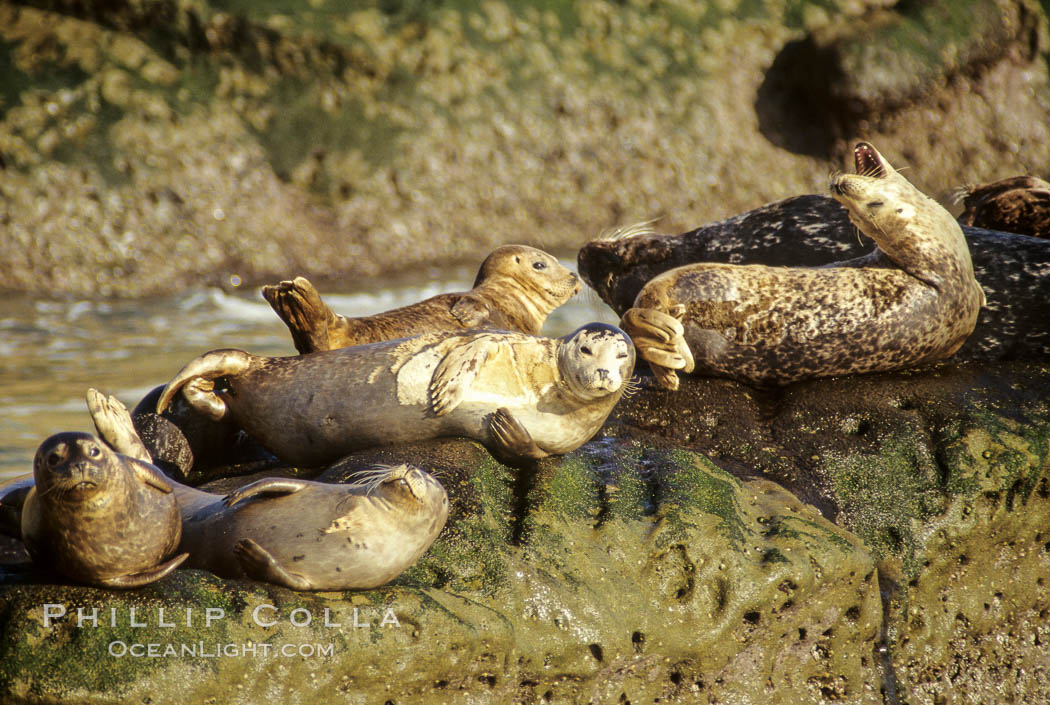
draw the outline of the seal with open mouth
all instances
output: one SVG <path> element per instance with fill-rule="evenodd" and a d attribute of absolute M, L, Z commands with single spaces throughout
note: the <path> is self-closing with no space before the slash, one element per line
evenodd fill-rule
<path fill-rule="evenodd" d="M 666 387 L 675 385 L 674 369 L 661 363 L 676 355 L 678 370 L 731 378 L 757 385 L 785 384 L 807 378 L 902 368 L 945 358 L 955 352 L 973 330 L 985 297 L 975 278 L 967 244 L 957 221 L 942 207 L 910 184 L 868 143 L 859 143 L 854 151 L 857 174 L 840 174 L 831 179 L 831 195 L 846 207 L 853 225 L 876 243 L 882 255 L 829 267 L 781 267 L 703 263 L 683 266 L 658 275 L 643 287 L 621 323 Z M 652 311 L 680 320 L 689 355 L 682 355 L 682 341 L 664 319 L 652 323 Z"/>

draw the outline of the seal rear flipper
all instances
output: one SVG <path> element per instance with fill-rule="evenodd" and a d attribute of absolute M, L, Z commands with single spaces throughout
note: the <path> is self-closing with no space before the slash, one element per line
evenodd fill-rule
<path fill-rule="evenodd" d="M 181 369 L 165 387 L 157 403 L 157 413 L 161 414 L 167 409 L 176 393 L 186 387 L 184 395 L 191 407 L 215 420 L 220 420 L 225 416 L 226 408 L 225 402 L 213 392 L 214 380 L 229 375 L 242 374 L 250 368 L 256 357 L 244 351 L 233 349 L 222 349 L 209 352 L 193 360 Z"/>
<path fill-rule="evenodd" d="M 495 449 L 501 457 L 513 460 L 530 459 L 538 460 L 551 455 L 540 448 L 534 441 L 529 433 L 506 407 L 501 407 L 492 416 L 490 420 L 490 428 L 494 439 Z"/>
<path fill-rule="evenodd" d="M 440 416 L 450 413 L 462 402 L 488 357 L 499 348 L 497 336 L 483 335 L 468 343 L 457 346 L 448 352 L 438 365 L 431 378 L 429 389 L 432 410 L 435 415 Z"/>
<path fill-rule="evenodd" d="M 306 481 L 282 478 L 267 478 L 244 486 L 225 496 L 222 501 L 224 506 L 230 507 L 244 500 L 254 497 L 289 495 L 310 486 Z"/>
<path fill-rule="evenodd" d="M 305 277 L 296 277 L 293 281 L 281 281 L 278 285 L 262 287 L 262 295 L 288 328 L 297 351 L 304 354 L 331 349 L 329 330 L 331 322 L 336 320 L 336 316 L 324 302 L 314 286 Z"/>
<path fill-rule="evenodd" d="M 189 553 L 183 553 L 154 568 L 149 570 L 113 578 L 99 580 L 97 584 L 111 588 L 133 588 L 143 586 L 161 579 L 170 573 L 189 557 Z"/>
<path fill-rule="evenodd" d="M 247 576 L 253 579 L 284 586 L 296 590 L 305 591 L 314 589 L 313 584 L 303 576 L 287 571 L 271 554 L 249 537 L 238 541 L 233 550 L 235 557 Z"/>
<path fill-rule="evenodd" d="M 107 396 L 93 388 L 89 388 L 86 394 L 86 402 L 98 435 L 112 448 L 118 452 L 141 461 L 152 463 L 152 457 L 137 432 L 130 414 L 125 405 L 113 396 Z"/>
<path fill-rule="evenodd" d="M 483 326 L 488 320 L 490 316 L 490 309 L 479 297 L 468 294 L 458 297 L 450 309 L 451 315 L 465 328 L 477 328 Z"/>

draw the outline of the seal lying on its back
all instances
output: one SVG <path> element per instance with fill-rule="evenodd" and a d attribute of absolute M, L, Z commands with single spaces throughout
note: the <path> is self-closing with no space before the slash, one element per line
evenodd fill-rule
<path fill-rule="evenodd" d="M 90 434 L 68 432 L 53 435 L 41 444 L 34 459 L 33 484 L 21 503 L 21 537 L 34 562 L 49 567 L 80 582 L 111 588 L 129 588 L 147 584 L 166 576 L 187 557 L 184 553 L 168 560 L 180 542 L 181 521 L 171 483 L 156 468 L 115 452 Z"/>
<path fill-rule="evenodd" d="M 574 451 L 597 432 L 625 390 L 634 366 L 634 347 L 625 333 L 614 326 L 592 322 L 560 340 L 507 332 L 439 333 L 294 357 L 264 358 L 234 349 L 209 352 L 186 365 L 166 387 L 156 407 L 161 414 L 180 389 L 191 407 L 218 421 L 228 418 L 284 461 L 305 466 L 316 466 L 337 460 L 352 451 L 371 446 L 413 442 L 441 436 L 463 436 L 480 441 L 498 455 L 510 459 L 537 458 Z"/>
<path fill-rule="evenodd" d="M 415 563 L 436 539 L 447 519 L 449 505 L 446 491 L 431 475 L 413 467 L 404 465 L 371 471 L 364 481 L 349 486 L 290 479 L 272 478 L 251 483 L 224 497 L 172 482 L 182 517 L 182 540 L 179 549 L 190 554 L 185 567 L 204 569 L 226 578 L 249 577 L 298 590 L 336 590 L 372 588 L 387 583 Z M 110 444 L 142 462 L 149 462 L 150 455 L 136 432 L 127 409 L 115 397 L 106 397 L 92 388 L 86 398 L 98 432 Z"/>
<path fill-rule="evenodd" d="M 556 258 L 538 249 L 519 245 L 507 245 L 494 250 L 483 262 L 471 291 L 438 295 L 414 304 L 366 317 L 348 318 L 336 314 L 326 305 L 310 282 L 303 277 L 262 288 L 262 294 L 290 330 L 296 350 L 303 354 L 406 337 L 435 331 L 489 328 L 517 331 L 538 335 L 548 315 L 578 292 L 582 284 L 576 274 L 562 266 Z"/>
<path fill-rule="evenodd" d="M 712 375 L 729 377 L 757 385 L 784 384 L 813 377 L 894 369 L 940 359 L 955 353 L 974 328 L 984 296 L 974 276 L 969 253 L 959 225 L 948 212 L 901 177 L 870 144 L 860 142 L 855 149 L 856 175 L 841 174 L 831 181 L 831 194 L 848 208 L 850 219 L 892 261 L 888 266 L 873 259 L 850 266 L 809 268 L 701 263 L 677 268 L 653 278 L 639 293 L 633 306 L 680 317 L 692 360 L 685 360 L 680 369 Z M 649 313 L 632 310 L 625 312 L 622 325 L 631 335 L 643 356 L 652 361 L 664 386 L 674 386 L 673 372 L 661 368 L 662 357 L 682 349 L 661 320 L 654 330 Z"/>

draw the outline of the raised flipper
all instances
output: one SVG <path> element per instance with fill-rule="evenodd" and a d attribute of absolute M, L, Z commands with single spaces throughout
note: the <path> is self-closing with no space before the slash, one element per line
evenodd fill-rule
<path fill-rule="evenodd" d="M 117 452 L 148 463 L 152 463 L 152 458 L 134 427 L 130 414 L 125 405 L 113 396 L 107 396 L 93 388 L 89 388 L 86 394 L 87 405 L 98 435 L 112 448 Z"/>
<path fill-rule="evenodd" d="M 223 505 L 229 507 L 253 497 L 267 497 L 288 495 L 299 491 L 309 486 L 306 481 L 287 478 L 267 478 L 244 486 L 227 495 L 223 499 Z"/>
<path fill-rule="evenodd" d="M 137 573 L 107 579 L 99 580 L 97 584 L 112 588 L 136 588 L 156 581 L 166 576 L 188 558 L 189 553 L 182 553 L 155 568 Z"/>
<path fill-rule="evenodd" d="M 476 328 L 481 327 L 489 320 L 490 310 L 483 300 L 478 297 L 468 294 L 459 297 L 450 309 L 451 315 L 465 328 Z"/>
<path fill-rule="evenodd" d="M 536 444 L 530 434 L 506 407 L 501 407 L 490 417 L 490 428 L 498 454 L 509 459 L 542 459 L 550 455 Z"/>
<path fill-rule="evenodd" d="M 193 360 L 183 367 L 165 387 L 158 401 L 156 412 L 160 415 L 167 409 L 176 393 L 185 388 L 184 396 L 191 407 L 214 420 L 221 420 L 227 412 L 225 401 L 214 392 L 214 380 L 225 376 L 241 374 L 249 370 L 256 357 L 244 351 L 233 349 L 222 349 L 209 352 Z"/>
<path fill-rule="evenodd" d="M 237 542 L 233 549 L 236 559 L 247 576 L 253 579 L 284 586 L 296 590 L 304 591 L 314 589 L 313 584 L 301 575 L 286 570 L 271 554 L 250 538 L 246 538 Z"/>
<path fill-rule="evenodd" d="M 632 308 L 627 310 L 622 317 L 620 326 L 631 338 L 641 357 L 649 362 L 651 369 L 661 386 L 673 390 L 678 389 L 678 379 L 675 371 L 692 372 L 695 366 L 694 358 L 684 337 L 684 328 L 679 320 L 685 313 L 685 306 L 677 305 L 668 313 L 649 308 Z"/>
<path fill-rule="evenodd" d="M 439 417 L 452 411 L 462 402 L 476 377 L 478 372 L 489 356 L 499 348 L 498 336 L 483 335 L 466 344 L 460 345 L 449 352 L 438 365 L 431 379 L 429 389 L 432 412 Z"/>
<path fill-rule="evenodd" d="M 331 349 L 329 334 L 329 326 L 337 317 L 322 299 L 315 287 L 305 277 L 298 277 L 290 281 L 282 281 L 276 285 L 263 287 L 262 294 L 290 331 L 295 346 L 299 353 L 304 354 Z"/>

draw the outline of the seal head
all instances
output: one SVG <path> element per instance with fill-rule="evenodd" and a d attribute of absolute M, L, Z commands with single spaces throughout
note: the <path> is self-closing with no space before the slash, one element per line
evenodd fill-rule
<path fill-rule="evenodd" d="M 49 438 L 39 447 L 34 462 L 35 487 L 29 491 L 22 510 L 21 527 L 26 548 L 35 561 L 82 582 L 110 587 L 134 587 L 152 582 L 166 575 L 186 558 L 182 555 L 162 563 L 175 550 L 180 538 L 181 522 L 172 487 L 160 472 L 151 465 L 114 452 L 92 435 L 83 433 L 60 433 Z"/>
<path fill-rule="evenodd" d="M 589 323 L 564 338 L 558 352 L 558 366 L 564 381 L 569 390 L 581 400 L 593 400 L 623 391 L 624 386 L 631 377 L 635 360 L 634 346 L 629 337 L 617 327 L 601 323 Z"/>

